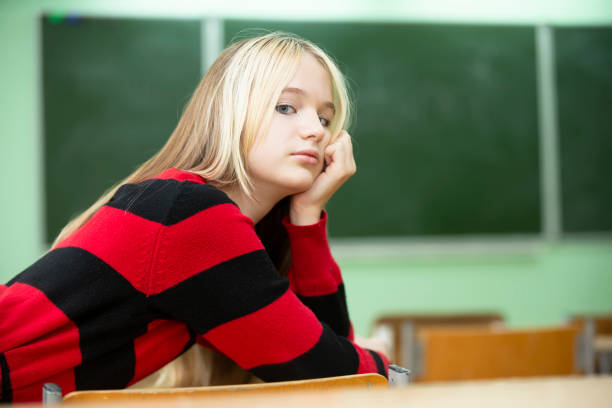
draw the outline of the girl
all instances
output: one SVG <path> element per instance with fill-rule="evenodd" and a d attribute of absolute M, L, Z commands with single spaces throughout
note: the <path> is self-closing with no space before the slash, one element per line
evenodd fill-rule
<path fill-rule="evenodd" d="M 355 172 L 350 136 L 344 130 L 349 120 L 349 104 L 343 77 L 329 57 L 312 43 L 278 32 L 234 43 L 224 51 L 204 76 L 164 148 L 64 228 L 47 254 L 0 289 L 0 358 L 1 402 L 39 400 L 43 383 L 54 382 L 64 390 L 125 388 L 153 373 L 197 343 L 223 355 L 265 382 L 372 372 L 386 375 L 388 363 L 384 355 L 354 345 L 340 272 L 330 253 L 326 236 L 326 214 L 322 208 L 337 189 Z"/>

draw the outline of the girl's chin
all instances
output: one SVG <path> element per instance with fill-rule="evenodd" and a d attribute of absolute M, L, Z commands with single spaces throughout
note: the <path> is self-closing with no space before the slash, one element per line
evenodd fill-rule
<path fill-rule="evenodd" d="M 310 189 L 315 181 L 311 178 L 307 179 L 299 180 L 293 180 L 289 183 L 286 184 L 286 187 L 289 192 L 288 196 L 304 192 Z"/>

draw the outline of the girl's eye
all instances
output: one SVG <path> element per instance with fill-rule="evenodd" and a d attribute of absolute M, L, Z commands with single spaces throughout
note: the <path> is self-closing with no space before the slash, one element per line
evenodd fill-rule
<path fill-rule="evenodd" d="M 282 114 L 285 114 L 296 113 L 296 110 L 291 105 L 285 104 L 281 104 L 276 106 L 276 111 Z"/>
<path fill-rule="evenodd" d="M 320 117 L 320 122 L 323 127 L 329 127 L 331 121 L 323 117 Z"/>

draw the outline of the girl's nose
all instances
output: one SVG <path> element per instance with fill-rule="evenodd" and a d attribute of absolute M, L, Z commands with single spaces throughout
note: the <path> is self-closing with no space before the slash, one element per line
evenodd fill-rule
<path fill-rule="evenodd" d="M 325 128 L 321 123 L 321 119 L 316 111 L 305 113 L 302 125 L 300 132 L 300 136 L 303 138 L 308 139 L 312 138 L 318 141 L 322 139 L 325 133 Z"/>

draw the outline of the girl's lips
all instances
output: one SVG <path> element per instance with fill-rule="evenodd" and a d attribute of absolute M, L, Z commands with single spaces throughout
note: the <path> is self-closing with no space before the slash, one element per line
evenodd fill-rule
<path fill-rule="evenodd" d="M 306 149 L 293 153 L 292 155 L 296 157 L 301 161 L 308 164 L 317 164 L 319 161 L 319 152 L 314 149 Z"/>

